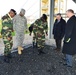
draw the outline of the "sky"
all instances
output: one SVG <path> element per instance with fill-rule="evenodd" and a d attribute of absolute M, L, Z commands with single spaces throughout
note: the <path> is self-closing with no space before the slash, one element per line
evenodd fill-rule
<path fill-rule="evenodd" d="M 0 0 L 0 16 L 2 16 L 8 13 L 11 8 L 15 9 L 17 12 L 18 14 L 20 10 L 22 8 L 23 8 L 27 11 L 26 12 L 25 16 L 34 16 L 39 17 L 40 9 L 40 0 Z M 76 7 L 76 5 L 72 0 L 68 0 L 67 9 L 71 8 L 75 10 L 76 13 L 76 8 L 73 7 Z"/>
<path fill-rule="evenodd" d="M 73 9 L 76 14 L 76 3 L 74 1 L 70 0 L 68 0 L 67 5 L 67 9 Z"/>
<path fill-rule="evenodd" d="M 39 5 L 39 1 L 41 0 L 0 0 L 0 16 L 2 16 L 8 13 L 11 8 L 16 10 L 18 14 L 21 8 L 24 8 L 26 10 L 26 14 L 24 15 L 29 16 L 37 16 L 38 17 L 40 12 L 39 9 L 40 9 Z"/>

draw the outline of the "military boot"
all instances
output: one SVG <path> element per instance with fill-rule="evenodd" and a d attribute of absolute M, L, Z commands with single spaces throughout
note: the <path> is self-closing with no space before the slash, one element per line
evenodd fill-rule
<path fill-rule="evenodd" d="M 36 49 L 37 47 L 37 41 L 36 43 Z"/>
<path fill-rule="evenodd" d="M 11 52 L 9 55 L 8 53 L 8 58 L 12 58 Z"/>
<path fill-rule="evenodd" d="M 38 49 L 38 55 L 41 55 L 41 49 Z"/>
<path fill-rule="evenodd" d="M 35 48 L 35 42 L 33 42 L 33 48 Z"/>
<path fill-rule="evenodd" d="M 9 63 L 10 63 L 10 58 L 8 56 L 4 56 L 4 62 Z"/>
<path fill-rule="evenodd" d="M 38 49 L 38 53 L 39 51 L 38 55 L 45 54 L 45 51 L 44 53 L 42 48 L 40 49 Z"/>
<path fill-rule="evenodd" d="M 21 49 L 22 51 L 22 49 L 19 45 L 18 47 L 18 54 L 21 55 L 22 53 Z"/>
<path fill-rule="evenodd" d="M 21 46 L 21 50 L 23 50 L 23 48 Z"/>

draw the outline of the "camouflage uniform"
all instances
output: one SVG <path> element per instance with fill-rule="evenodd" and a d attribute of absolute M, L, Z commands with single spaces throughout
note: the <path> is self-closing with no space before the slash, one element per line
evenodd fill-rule
<path fill-rule="evenodd" d="M 9 14 L 6 14 L 6 15 L 2 17 L 2 31 L 1 32 L 3 40 L 5 46 L 4 51 L 4 55 L 6 56 L 11 53 L 11 49 L 13 44 L 12 37 L 13 25 L 12 20 Z M 9 37 L 10 40 L 8 40 Z"/>
<path fill-rule="evenodd" d="M 27 27 L 27 20 L 25 16 L 21 17 L 20 15 L 16 15 L 13 19 L 13 28 L 16 33 L 17 46 L 22 46 L 24 40 L 25 32 L 28 28 Z"/>
<path fill-rule="evenodd" d="M 25 16 L 24 15 L 22 16 L 19 14 L 17 15 L 13 18 L 13 28 L 16 33 L 16 38 L 18 50 L 18 54 L 22 54 L 23 47 L 22 47 L 25 35 L 25 30 L 26 32 L 28 28 L 27 27 L 27 20 Z M 22 9 L 23 11 L 25 10 L 23 9 Z"/>
<path fill-rule="evenodd" d="M 35 34 L 37 42 L 37 45 L 38 49 L 43 49 L 45 44 L 45 32 L 47 32 L 48 28 L 47 21 L 43 22 L 41 19 L 37 19 L 34 24 L 33 29 L 33 33 Z"/>
<path fill-rule="evenodd" d="M 37 48 L 37 37 L 36 33 L 33 33 L 33 46 L 35 46 L 35 43 Z"/>

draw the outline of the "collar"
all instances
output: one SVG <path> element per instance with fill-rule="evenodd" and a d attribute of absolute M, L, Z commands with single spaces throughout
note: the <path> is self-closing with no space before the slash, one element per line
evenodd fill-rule
<path fill-rule="evenodd" d="M 9 19 L 10 18 L 12 20 L 11 16 L 10 16 L 8 12 Z"/>

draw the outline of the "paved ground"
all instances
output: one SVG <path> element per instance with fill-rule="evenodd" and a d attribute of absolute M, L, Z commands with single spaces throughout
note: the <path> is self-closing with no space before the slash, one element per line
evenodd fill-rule
<path fill-rule="evenodd" d="M 28 47 L 26 46 L 32 44 L 32 36 L 29 36 L 28 34 L 26 35 L 25 36 L 25 37 L 23 45 L 24 46 Z M 0 38 L 0 55 L 3 55 L 4 51 L 4 46 L 2 38 Z M 15 36 L 13 38 L 13 49 L 12 50 L 15 51 L 14 49 L 17 48 L 17 44 Z"/>
<path fill-rule="evenodd" d="M 34 50 L 30 44 L 33 42 L 32 41 L 32 37 L 27 37 L 30 35 L 27 35 L 26 39 L 24 41 L 24 45 L 26 45 L 22 55 L 18 55 L 17 51 L 12 53 L 13 58 L 12 58 L 10 63 L 9 64 L 4 62 L 3 60 L 3 56 L 0 56 L 0 75 L 76 75 L 76 56 L 73 57 L 73 66 L 72 68 L 68 68 L 65 66 L 63 66 L 63 64 L 65 61 L 63 59 L 64 57 L 62 53 L 60 52 L 56 52 L 58 51 L 53 50 L 55 46 L 54 42 L 55 41 L 51 39 L 51 40 L 46 39 L 46 44 L 47 44 L 44 49 L 44 51 L 47 53 L 39 56 L 38 53 L 37 49 L 35 47 Z M 4 48 L 3 44 L 1 44 L 2 43 L 2 39 L 0 39 L 0 50 L 1 53 L 0 54 L 4 52 L 3 51 L 2 49 Z M 15 48 L 16 47 L 16 43 L 15 38 L 14 36 L 14 43 L 15 43 L 13 47 Z M 28 46 L 30 45 L 30 47 L 27 48 L 27 46 Z M 13 51 L 15 51 L 14 49 Z M 28 40 L 29 39 L 31 40 Z"/>
<path fill-rule="evenodd" d="M 44 50 L 46 53 L 47 54 L 40 55 L 39 56 L 36 48 L 33 49 L 32 47 L 27 48 L 24 50 L 22 55 L 20 57 L 17 53 L 17 52 L 12 53 L 13 57 L 11 60 L 10 64 L 3 62 L 3 56 L 0 57 L 0 75 L 76 75 L 76 59 L 75 59 L 76 57 L 74 57 L 73 61 L 74 60 L 73 68 L 68 68 L 65 66 L 63 66 L 63 64 L 65 61 L 63 60 L 63 56 L 61 52 L 54 51 L 53 48 L 55 47 L 51 46 L 45 46 Z"/>
<path fill-rule="evenodd" d="M 26 33 L 23 45 L 24 46 L 28 47 L 29 46 L 32 44 L 32 36 L 30 36 L 27 34 Z M 4 45 L 1 37 L 0 40 L 0 55 L 3 55 L 4 51 Z M 15 36 L 13 38 L 13 47 L 12 51 L 15 51 L 15 48 L 17 48 L 17 44 Z M 48 40 L 48 37 L 46 37 L 46 44 L 50 45 L 54 45 L 54 40 L 50 39 L 52 40 Z"/>

